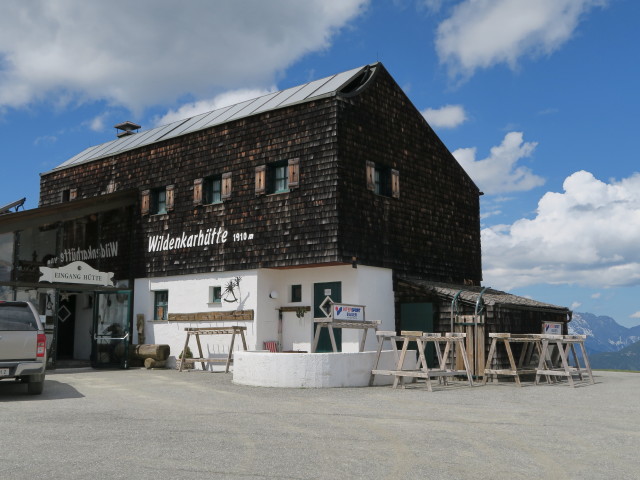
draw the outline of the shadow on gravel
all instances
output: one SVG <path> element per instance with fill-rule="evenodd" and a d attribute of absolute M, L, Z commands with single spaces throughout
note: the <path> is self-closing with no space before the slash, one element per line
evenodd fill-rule
<path fill-rule="evenodd" d="M 85 398 L 82 394 L 68 384 L 46 378 L 42 395 L 29 395 L 27 392 L 27 384 L 13 381 L 0 381 L 0 403 L 11 401 L 43 401 L 76 398 Z"/>

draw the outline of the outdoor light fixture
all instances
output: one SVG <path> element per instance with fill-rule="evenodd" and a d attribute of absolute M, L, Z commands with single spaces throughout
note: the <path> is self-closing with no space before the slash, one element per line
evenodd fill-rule
<path fill-rule="evenodd" d="M 274 290 L 270 292 L 269 297 L 269 298 L 273 299 L 277 299 L 278 298 L 278 294 L 277 291 Z"/>

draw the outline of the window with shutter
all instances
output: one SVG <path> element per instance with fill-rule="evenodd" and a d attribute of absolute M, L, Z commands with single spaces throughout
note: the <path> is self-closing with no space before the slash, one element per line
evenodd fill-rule
<path fill-rule="evenodd" d="M 375 193 L 375 194 L 388 197 L 399 198 L 400 193 L 399 178 L 399 171 L 382 165 L 378 165 L 370 161 L 366 161 L 366 173 L 367 189 Z"/>

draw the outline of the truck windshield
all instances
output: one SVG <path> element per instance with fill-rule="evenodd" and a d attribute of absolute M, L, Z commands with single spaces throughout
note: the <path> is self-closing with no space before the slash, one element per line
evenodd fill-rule
<path fill-rule="evenodd" d="M 6 303 L 0 303 L 0 331 L 37 331 L 38 329 L 36 319 L 27 305 L 18 305 Z"/>

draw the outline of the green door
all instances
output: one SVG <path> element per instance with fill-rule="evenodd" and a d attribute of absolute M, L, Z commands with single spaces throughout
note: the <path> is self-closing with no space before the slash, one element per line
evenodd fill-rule
<path fill-rule="evenodd" d="M 128 349 L 130 341 L 131 324 L 130 305 L 131 293 L 127 291 L 119 291 L 115 292 L 96 292 L 94 306 L 93 340 L 91 360 L 93 368 L 115 367 L 128 368 Z"/>
<path fill-rule="evenodd" d="M 326 282 L 324 283 L 318 283 L 314 284 L 314 318 L 325 318 L 324 313 L 320 310 L 320 306 L 328 295 L 334 303 L 338 303 L 342 302 L 341 291 L 341 282 Z M 328 329 L 322 328 L 316 352 L 333 352 Z M 342 351 L 341 338 L 341 328 L 333 329 L 338 351 Z M 312 329 L 315 336 L 315 322 Z"/>
<path fill-rule="evenodd" d="M 401 303 L 401 330 L 429 332 L 434 332 L 434 307 L 432 303 Z M 427 347 L 425 354 L 427 362 L 430 367 L 436 365 L 436 360 L 435 349 L 433 343 L 427 343 Z M 417 351 L 417 347 L 414 341 L 408 347 Z"/>

